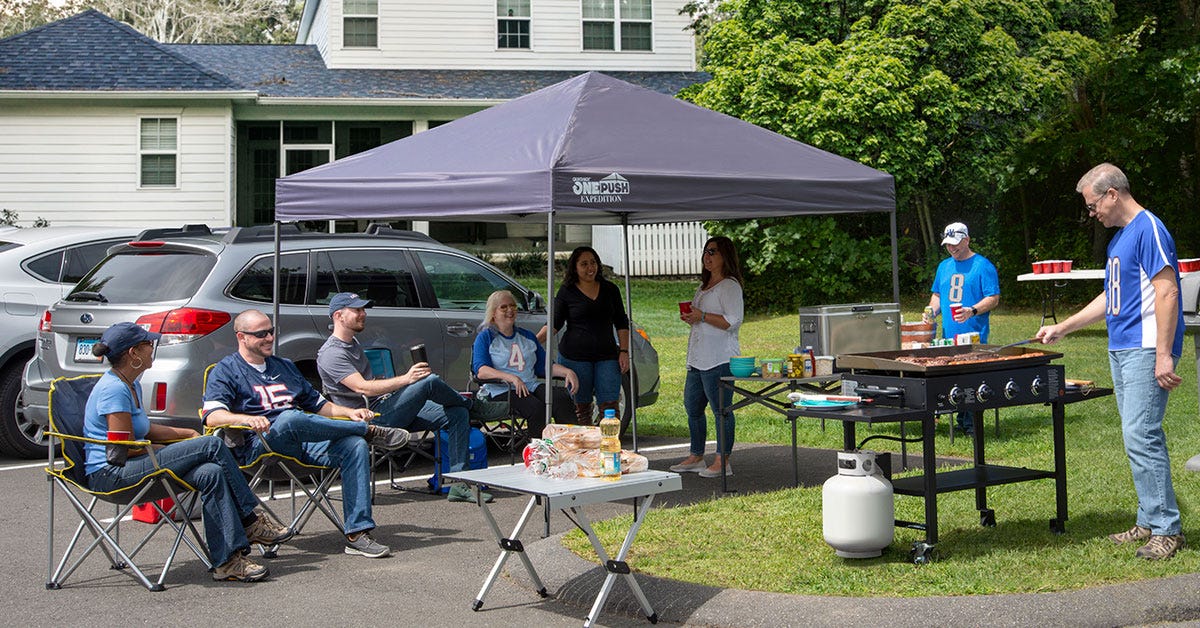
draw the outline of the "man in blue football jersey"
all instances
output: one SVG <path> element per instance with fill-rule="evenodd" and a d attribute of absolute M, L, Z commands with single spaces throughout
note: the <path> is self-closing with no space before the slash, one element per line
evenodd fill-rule
<path fill-rule="evenodd" d="M 1080 179 L 1075 190 L 1080 193 L 1090 216 L 1094 216 L 1106 227 L 1119 229 L 1108 244 L 1104 291 L 1082 309 L 1061 323 L 1040 328 L 1036 336 L 1048 345 L 1076 330 L 1104 319 L 1107 323 L 1110 366 L 1125 447 L 1138 500 L 1136 525 L 1129 530 L 1107 537 L 1116 544 L 1144 542 L 1135 555 L 1151 560 L 1168 559 L 1184 544 L 1179 511 L 1171 478 L 1169 457 L 1162 424 L 1169 393 L 1182 382 L 1174 370 L 1182 353 L 1183 329 L 1176 248 L 1172 237 L 1160 220 L 1132 198 L 1125 173 L 1110 163 L 1095 166 Z"/>
<path fill-rule="evenodd" d="M 266 315 L 256 310 L 246 310 L 233 320 L 239 350 L 217 362 L 208 377 L 203 404 L 204 423 L 211 426 L 243 425 L 254 430 L 243 444 L 234 448 L 235 457 L 243 464 L 265 452 L 264 439 L 272 451 L 319 465 L 339 467 L 342 478 L 346 553 L 376 558 L 390 555 L 390 549 L 374 540 L 369 532 L 376 527 L 372 517 L 370 486 L 371 475 L 368 443 L 390 449 L 403 447 L 410 437 L 406 430 L 369 424 L 373 414 L 368 408 L 352 409 L 328 401 L 312 387 L 291 361 L 273 356 L 274 328 Z"/>
<path fill-rule="evenodd" d="M 965 223 L 957 222 L 949 225 L 944 229 L 942 242 L 950 256 L 939 264 L 932 286 L 929 307 L 931 312 L 940 312 L 944 338 L 954 338 L 960 333 L 978 332 L 980 343 L 988 343 L 990 328 L 990 311 L 998 306 L 1000 293 L 997 268 L 985 257 L 972 251 L 970 233 Z M 969 411 L 959 412 L 957 419 L 959 429 L 968 434 L 973 434 L 974 413 Z"/>

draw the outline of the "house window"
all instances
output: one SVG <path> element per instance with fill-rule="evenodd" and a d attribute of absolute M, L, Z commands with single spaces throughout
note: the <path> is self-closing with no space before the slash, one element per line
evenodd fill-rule
<path fill-rule="evenodd" d="M 378 0 L 343 0 L 343 46 L 347 48 L 378 48 Z"/>
<path fill-rule="evenodd" d="M 497 15 L 498 47 L 504 49 L 530 49 L 530 0 L 497 0 Z"/>
<path fill-rule="evenodd" d="M 139 150 L 140 164 L 140 187 L 175 187 L 177 183 L 178 151 L 178 136 L 177 132 L 178 120 L 174 118 L 141 118 Z"/>
<path fill-rule="evenodd" d="M 648 51 L 652 49 L 652 9 L 651 0 L 582 0 L 582 37 L 584 50 Z"/>

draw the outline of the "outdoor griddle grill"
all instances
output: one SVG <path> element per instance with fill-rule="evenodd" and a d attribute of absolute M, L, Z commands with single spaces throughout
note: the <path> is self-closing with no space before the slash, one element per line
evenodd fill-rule
<path fill-rule="evenodd" d="M 1067 510 L 1064 421 L 1064 405 L 1112 393 L 1111 389 L 1083 388 L 1066 384 L 1063 366 L 1049 363 L 1062 354 L 1026 347 L 1007 348 L 977 361 L 962 361 L 988 347 L 984 344 L 838 355 L 836 364 L 840 372 L 842 394 L 858 395 L 873 400 L 852 409 L 831 410 L 797 407 L 788 411 L 798 416 L 843 421 L 845 449 L 856 450 L 855 424 L 867 424 L 921 421 L 923 472 L 921 476 L 893 479 L 895 494 L 924 497 L 925 509 L 924 523 L 896 520 L 895 526 L 925 531 L 925 541 L 914 543 L 909 558 L 917 564 L 932 561 L 937 540 L 937 494 L 953 491 L 974 489 L 981 526 L 995 526 L 995 512 L 987 506 L 986 487 L 1042 479 L 1054 479 L 1056 492 L 1056 512 L 1049 525 L 1055 533 L 1064 533 Z M 1051 405 L 1053 440 L 1053 470 L 1042 470 L 987 464 L 984 453 L 984 421 L 974 421 L 974 466 L 969 469 L 937 473 L 934 448 L 937 414 L 967 410 L 974 411 L 1032 404 Z"/>

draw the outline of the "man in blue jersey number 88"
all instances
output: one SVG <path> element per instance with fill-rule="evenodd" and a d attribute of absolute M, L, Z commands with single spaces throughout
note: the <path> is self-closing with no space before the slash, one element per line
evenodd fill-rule
<path fill-rule="evenodd" d="M 1102 319 L 1107 323 L 1110 365 L 1125 447 L 1138 500 L 1136 525 L 1130 529 L 1107 537 L 1116 544 L 1146 543 L 1135 552 L 1138 557 L 1153 560 L 1170 558 L 1184 544 L 1179 511 L 1171 479 L 1169 458 L 1162 424 L 1169 392 L 1182 382 L 1174 370 L 1182 352 L 1183 330 L 1176 244 L 1160 219 L 1132 198 L 1125 174 L 1113 164 L 1103 163 L 1088 171 L 1076 185 L 1090 216 L 1095 216 L 1106 228 L 1118 227 L 1107 248 L 1104 291 L 1084 308 L 1061 323 L 1040 328 L 1036 336 L 1048 345 L 1070 333 Z"/>

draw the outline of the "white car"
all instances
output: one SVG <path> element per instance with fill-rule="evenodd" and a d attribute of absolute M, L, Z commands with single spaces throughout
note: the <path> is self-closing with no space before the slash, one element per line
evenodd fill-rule
<path fill-rule="evenodd" d="M 41 317 L 48 307 L 59 300 L 104 257 L 109 247 L 132 240 L 140 232 L 134 228 L 89 227 L 0 228 L 0 328 L 0 454 L 29 458 L 45 457 L 46 451 L 41 426 L 30 420 L 18 409 L 23 367 L 35 353 L 35 344 Z"/>

